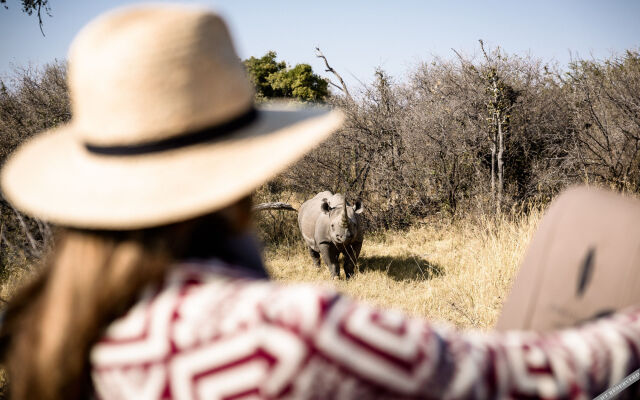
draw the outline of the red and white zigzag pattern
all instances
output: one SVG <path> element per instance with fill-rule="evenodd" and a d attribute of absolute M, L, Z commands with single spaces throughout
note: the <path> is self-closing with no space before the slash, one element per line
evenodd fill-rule
<path fill-rule="evenodd" d="M 147 293 L 128 314 L 111 325 L 102 341 L 95 346 L 91 355 L 94 382 L 98 397 L 104 399 L 248 399 L 280 398 L 303 399 L 436 398 L 495 398 L 508 397 L 585 398 L 596 395 L 640 366 L 640 310 L 633 310 L 582 328 L 544 336 L 525 333 L 493 334 L 464 334 L 388 311 L 381 311 L 340 296 L 331 291 L 308 286 L 280 286 L 268 282 L 231 277 L 221 263 L 212 266 L 183 265 L 172 274 L 167 285 L 158 293 Z"/>

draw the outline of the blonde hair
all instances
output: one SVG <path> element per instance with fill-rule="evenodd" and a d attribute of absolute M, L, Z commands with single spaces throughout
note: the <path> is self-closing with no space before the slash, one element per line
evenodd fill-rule
<path fill-rule="evenodd" d="M 13 299 L 6 313 L 0 335 L 0 345 L 8 372 L 11 397 L 15 399 L 64 399 L 83 398 L 92 392 L 89 358 L 91 348 L 112 321 L 123 314 L 133 305 L 144 288 L 161 282 L 168 269 L 176 260 L 202 252 L 208 241 L 214 241 L 244 229 L 248 224 L 250 202 L 246 199 L 220 212 L 182 223 L 156 228 L 132 231 L 96 231 L 61 229 L 57 236 L 55 248 L 46 260 L 41 275 Z M 207 239 L 192 237 L 196 233 L 208 232 Z"/>

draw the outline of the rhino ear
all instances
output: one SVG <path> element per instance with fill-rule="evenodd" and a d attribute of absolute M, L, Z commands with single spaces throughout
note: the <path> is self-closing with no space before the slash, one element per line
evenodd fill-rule
<path fill-rule="evenodd" d="M 358 214 L 362 213 L 363 209 L 363 205 L 361 200 L 359 199 L 357 199 L 354 206 L 354 212 Z"/>
<path fill-rule="evenodd" d="M 329 213 L 331 208 L 326 198 L 324 199 L 323 199 L 321 204 L 321 208 L 323 212 L 328 214 Z"/>

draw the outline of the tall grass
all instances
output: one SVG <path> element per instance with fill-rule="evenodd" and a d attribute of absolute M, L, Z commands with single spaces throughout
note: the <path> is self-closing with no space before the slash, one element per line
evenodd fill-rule
<path fill-rule="evenodd" d="M 371 234 L 366 237 L 359 262 L 358 272 L 350 280 L 332 279 L 326 267 L 316 268 L 301 241 L 294 245 L 266 247 L 265 258 L 268 270 L 274 279 L 285 282 L 303 281 L 330 285 L 345 294 L 383 307 L 399 309 L 411 315 L 450 322 L 461 328 L 489 329 L 495 324 L 505 298 L 508 294 L 520 261 L 542 214 L 539 209 L 535 208 L 526 212 L 516 211 L 496 217 L 482 216 L 475 219 L 463 219 L 452 222 L 428 221 L 406 231 L 395 231 Z"/>

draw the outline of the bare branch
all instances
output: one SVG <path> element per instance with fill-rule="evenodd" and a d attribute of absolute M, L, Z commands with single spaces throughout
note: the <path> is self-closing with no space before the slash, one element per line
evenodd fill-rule
<path fill-rule="evenodd" d="M 482 39 L 478 39 L 480 46 L 480 47 L 485 58 L 487 62 L 491 62 L 491 60 L 486 51 L 484 47 L 484 43 Z"/>
<path fill-rule="evenodd" d="M 338 72 L 333 69 L 329 64 L 327 59 L 322 52 L 319 47 L 316 47 L 316 56 L 324 61 L 326 68 L 326 72 L 330 72 L 336 76 L 340 83 L 342 87 L 341 88 L 334 84 L 332 85 L 337 87 L 343 91 L 350 101 L 352 98 L 344 81 Z"/>
<path fill-rule="evenodd" d="M 12 205 L 12 208 L 21 227 L 32 249 L 32 254 L 38 257 L 41 253 L 36 241 L 32 235 L 24 220 L 21 215 L 19 211 L 17 211 Z"/>
<path fill-rule="evenodd" d="M 327 79 L 328 84 L 329 84 L 335 87 L 341 91 L 343 91 L 343 88 L 332 82 L 331 80 Z"/>
<path fill-rule="evenodd" d="M 289 204 L 282 202 L 270 202 L 268 203 L 262 203 L 255 205 L 252 207 L 252 211 L 257 212 L 255 211 L 272 210 L 282 210 L 297 211 L 296 209 Z"/>
<path fill-rule="evenodd" d="M 42 4 L 43 3 L 39 1 L 37 4 L 37 15 L 39 23 L 39 27 L 42 35 L 45 36 L 45 34 L 43 30 L 43 22 L 41 12 Z"/>

